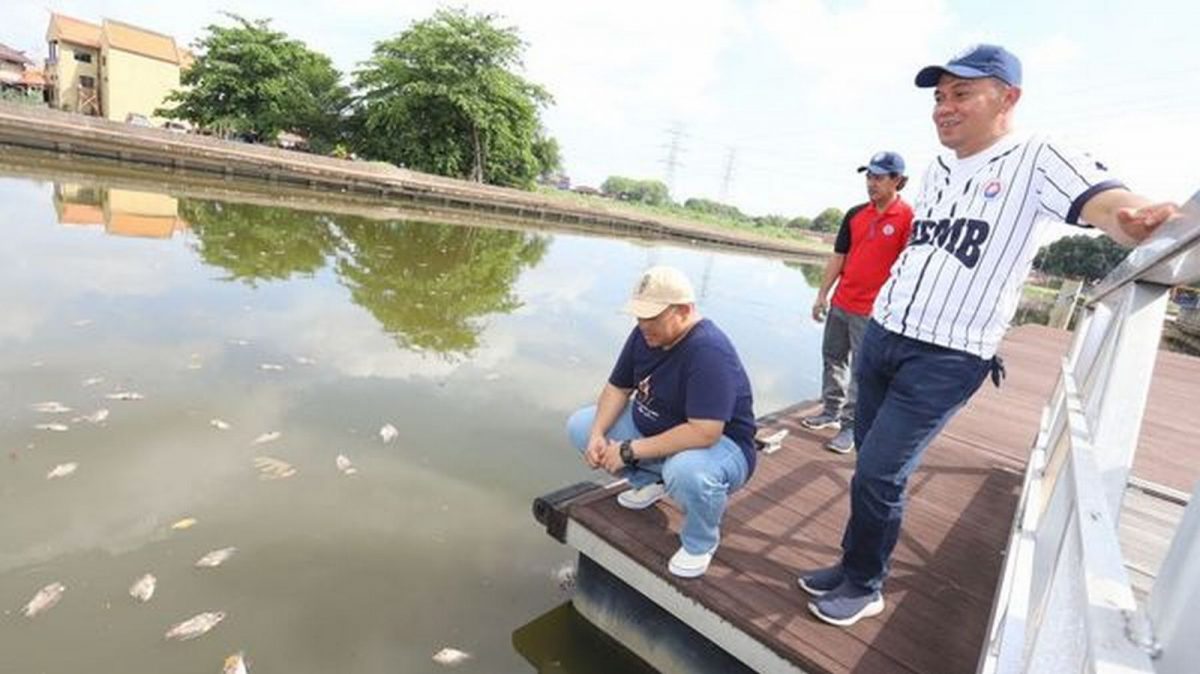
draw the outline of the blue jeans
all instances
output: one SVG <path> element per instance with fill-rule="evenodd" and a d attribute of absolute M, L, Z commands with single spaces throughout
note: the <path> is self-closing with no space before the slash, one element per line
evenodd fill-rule
<path fill-rule="evenodd" d="M 621 475 L 636 489 L 660 481 L 665 483 L 667 494 L 686 514 L 680 534 L 681 544 L 691 554 L 701 554 L 715 550 L 719 542 L 719 526 L 727 504 L 728 495 L 743 485 L 747 478 L 748 467 L 741 448 L 726 435 L 709 447 L 684 450 L 664 458 L 640 460 L 637 468 L 624 468 Z M 577 410 L 569 419 L 567 429 L 571 444 L 581 453 L 586 450 L 588 438 L 596 413 L 596 405 Z M 645 437 L 637 430 L 632 417 L 631 405 L 627 405 L 607 434 L 608 439 L 619 441 Z"/>
<path fill-rule="evenodd" d="M 855 368 L 857 391 L 855 441 L 858 452 L 855 472 L 851 484 L 851 515 L 843 536 L 843 569 L 851 582 L 866 589 L 879 590 L 888 571 L 889 561 L 901 528 L 907 481 L 918 465 L 927 446 L 953 416 L 978 389 L 994 363 L 969 353 L 937 346 L 887 331 L 873 320 L 866 328 Z"/>

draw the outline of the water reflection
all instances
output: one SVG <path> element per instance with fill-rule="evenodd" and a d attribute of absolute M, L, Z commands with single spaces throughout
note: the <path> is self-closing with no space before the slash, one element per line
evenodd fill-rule
<path fill-rule="evenodd" d="M 178 200 L 169 195 L 75 183 L 54 183 L 53 200 L 59 224 L 103 227 L 106 233 L 119 236 L 150 238 L 168 238 L 189 228 L 187 219 L 180 217 Z"/>

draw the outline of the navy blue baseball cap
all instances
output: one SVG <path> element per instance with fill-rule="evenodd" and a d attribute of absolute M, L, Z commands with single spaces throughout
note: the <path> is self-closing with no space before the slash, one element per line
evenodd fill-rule
<path fill-rule="evenodd" d="M 866 171 L 873 175 L 882 175 L 889 174 L 904 175 L 905 169 L 905 164 L 903 159 L 898 153 L 889 151 L 881 151 L 872 156 L 867 165 L 858 167 L 857 172 L 862 172 Z"/>
<path fill-rule="evenodd" d="M 945 66 L 931 65 L 920 70 L 915 79 L 916 86 L 923 88 L 935 87 L 942 75 L 947 73 L 963 79 L 975 79 L 987 77 L 994 77 L 1012 86 L 1021 86 L 1022 69 L 1020 59 L 999 45 L 979 44 L 952 58 Z"/>

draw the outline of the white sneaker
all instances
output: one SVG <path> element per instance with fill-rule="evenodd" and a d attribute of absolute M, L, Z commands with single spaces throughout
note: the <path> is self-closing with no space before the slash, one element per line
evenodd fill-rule
<path fill-rule="evenodd" d="M 666 495 L 665 485 L 659 481 L 640 488 L 632 488 L 620 493 L 617 497 L 618 504 L 628 509 L 637 510 L 648 508 Z"/>
<path fill-rule="evenodd" d="M 680 577 L 691 578 L 701 576 L 707 571 L 716 548 L 706 553 L 694 554 L 688 553 L 682 545 L 669 560 L 668 569 L 672 574 Z"/>

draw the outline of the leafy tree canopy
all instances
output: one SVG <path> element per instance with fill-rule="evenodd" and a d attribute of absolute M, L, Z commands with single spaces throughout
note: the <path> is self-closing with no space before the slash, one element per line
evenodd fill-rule
<path fill-rule="evenodd" d="M 744 220 L 748 217 L 735 206 L 703 198 L 690 198 L 685 201 L 684 206 L 686 209 L 727 218 L 737 220 Z"/>
<path fill-rule="evenodd" d="M 499 26 L 496 14 L 469 14 L 462 8 L 438 10 L 431 18 L 416 22 L 398 36 L 376 43 L 372 57 L 355 75 L 355 84 L 361 92 L 355 143 L 364 156 L 388 161 L 421 171 L 501 185 L 531 187 L 535 177 L 558 167 L 556 142 L 552 148 L 541 131 L 539 109 L 552 101 L 546 90 L 516 74 L 525 45 L 515 27 Z"/>
<path fill-rule="evenodd" d="M 1040 249 L 1034 261 L 1034 267 L 1044 273 L 1090 281 L 1098 280 L 1104 277 L 1124 259 L 1128 250 L 1106 236 L 1075 235 L 1060 239 Z"/>
<path fill-rule="evenodd" d="M 326 56 L 310 50 L 305 44 L 271 28 L 268 20 L 249 20 L 235 14 L 225 13 L 236 24 L 232 26 L 209 25 L 205 36 L 192 43 L 198 55 L 194 64 L 181 75 L 184 88 L 171 92 L 166 101 L 175 105 L 159 110 L 156 114 L 185 120 L 226 135 L 245 134 L 260 140 L 273 140 L 280 131 L 292 131 L 306 137 L 316 151 L 328 151 L 337 140 L 342 114 L 349 101 L 349 91 L 341 82 L 341 76 Z"/>
<path fill-rule="evenodd" d="M 619 176 L 609 176 L 601 186 L 601 190 L 607 195 L 624 200 L 656 205 L 667 205 L 671 203 L 668 188 L 663 182 L 656 180 L 642 180 Z"/>
<path fill-rule="evenodd" d="M 830 207 L 825 209 L 813 219 L 811 228 L 816 231 L 823 232 L 838 232 L 845 214 L 841 209 L 834 207 Z"/>

